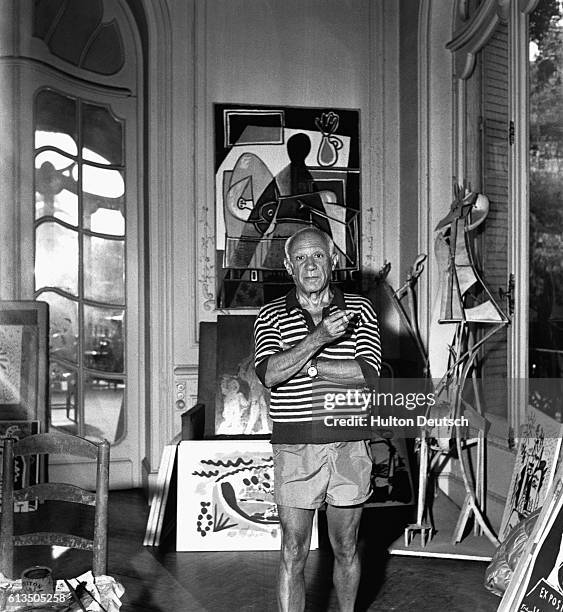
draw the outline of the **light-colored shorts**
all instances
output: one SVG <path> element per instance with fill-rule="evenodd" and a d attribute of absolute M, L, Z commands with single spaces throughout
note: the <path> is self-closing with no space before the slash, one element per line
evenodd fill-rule
<path fill-rule="evenodd" d="M 317 444 L 273 444 L 274 470 L 274 498 L 276 503 L 283 506 L 308 509 L 317 509 L 325 503 L 335 506 L 351 506 L 361 504 L 369 498 L 371 493 L 370 478 L 372 467 L 372 460 L 367 440 Z"/>

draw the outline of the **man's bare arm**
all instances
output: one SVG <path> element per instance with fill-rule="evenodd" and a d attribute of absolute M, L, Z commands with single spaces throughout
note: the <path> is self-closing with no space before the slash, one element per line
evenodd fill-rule
<path fill-rule="evenodd" d="M 353 359 L 339 359 L 335 360 L 319 359 L 317 363 L 318 376 L 322 379 L 330 382 L 354 385 L 364 385 L 366 382 L 361 368 L 357 361 Z"/>
<path fill-rule="evenodd" d="M 332 342 L 344 334 L 352 315 L 350 311 L 337 311 L 322 320 L 310 334 L 294 346 L 269 357 L 265 377 L 265 387 L 272 387 L 284 382 L 292 377 L 305 367 L 311 359 L 323 346 Z"/>

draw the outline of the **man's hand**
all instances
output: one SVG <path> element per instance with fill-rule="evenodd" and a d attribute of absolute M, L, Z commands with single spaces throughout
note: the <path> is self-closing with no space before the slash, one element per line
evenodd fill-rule
<path fill-rule="evenodd" d="M 270 388 L 283 382 L 298 374 L 305 375 L 311 363 L 311 359 L 326 345 L 333 342 L 344 335 L 350 322 L 354 317 L 353 311 L 347 310 L 339 310 L 324 318 L 310 334 L 293 346 L 288 345 L 282 342 L 282 352 L 277 353 L 270 356 L 265 377 L 265 385 Z M 343 365 L 334 363 L 330 365 L 330 369 L 338 365 L 338 373 L 329 377 L 322 376 L 328 380 L 338 379 L 341 383 L 343 379 L 359 378 L 363 381 L 360 368 L 353 360 L 347 360 L 351 363 L 345 364 L 347 368 L 353 367 L 350 377 L 350 372 L 342 370 Z"/>
<path fill-rule="evenodd" d="M 348 327 L 349 323 L 354 317 L 353 311 L 347 310 L 339 310 L 324 318 L 316 327 L 313 333 L 316 337 L 316 339 L 324 345 L 330 343 L 344 335 Z"/>

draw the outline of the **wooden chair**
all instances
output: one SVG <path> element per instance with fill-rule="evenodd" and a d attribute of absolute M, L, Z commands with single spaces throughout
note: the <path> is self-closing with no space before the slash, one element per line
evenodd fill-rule
<path fill-rule="evenodd" d="M 42 433 L 23 438 L 18 441 L 9 438 L 4 440 L 2 492 L 2 511 L 0 525 L 0 571 L 9 578 L 14 578 L 14 546 L 57 545 L 74 549 L 89 550 L 93 553 L 92 571 L 94 575 L 105 575 L 107 566 L 108 495 L 110 447 L 107 441 L 98 444 L 76 436 L 59 433 Z M 46 532 L 25 533 L 20 535 L 14 535 L 14 502 L 31 500 L 68 502 L 78 504 L 94 506 L 94 519 L 93 540 L 68 533 Z M 14 457 L 31 455 L 71 455 L 97 460 L 96 491 L 92 492 L 71 484 L 61 483 L 39 483 L 14 491 Z"/>

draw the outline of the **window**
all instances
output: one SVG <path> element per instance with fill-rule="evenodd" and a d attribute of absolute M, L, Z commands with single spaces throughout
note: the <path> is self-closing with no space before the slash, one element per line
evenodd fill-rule
<path fill-rule="evenodd" d="M 125 201 L 123 122 L 115 117 L 109 108 L 49 89 L 43 89 L 35 97 L 35 297 L 50 304 L 50 378 L 51 424 L 81 435 L 115 441 L 127 378 L 124 359 L 126 302 L 125 295 Z"/>
<path fill-rule="evenodd" d="M 120 0 L 65 1 L 37 0 L 27 3 L 26 22 L 31 28 L 27 51 L 32 61 L 24 59 L 26 91 L 26 125 L 33 125 L 33 170 L 22 175 L 33 178 L 33 188 L 28 205 L 33 215 L 24 217 L 33 223 L 33 288 L 35 298 L 50 304 L 50 404 L 51 426 L 95 440 L 106 439 L 120 447 L 114 458 L 136 457 L 140 422 L 138 399 L 141 361 L 138 314 L 140 310 L 138 228 L 142 205 L 139 198 L 137 158 L 140 112 L 137 95 L 140 49 L 127 3 Z"/>
<path fill-rule="evenodd" d="M 561 97 L 561 89 L 563 78 L 563 4 L 556 0 L 541 0 L 530 16 L 529 35 L 529 203 L 530 218 L 529 239 L 529 332 L 528 365 L 530 378 L 551 379 L 554 385 L 549 393 L 561 398 L 561 380 L 563 368 L 563 257 L 563 103 Z M 554 415 L 562 409 L 561 403 L 553 402 L 546 409 Z"/>

